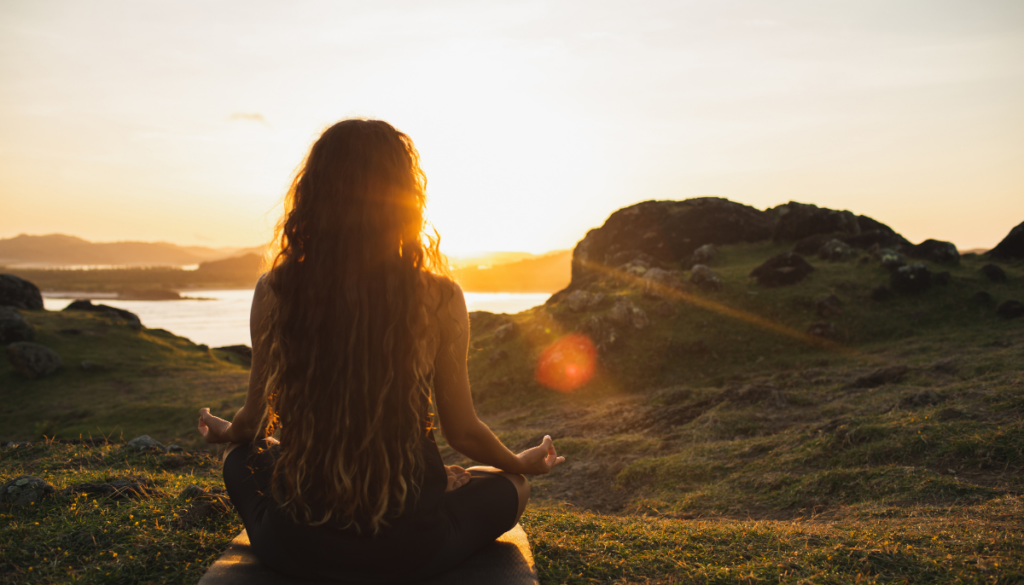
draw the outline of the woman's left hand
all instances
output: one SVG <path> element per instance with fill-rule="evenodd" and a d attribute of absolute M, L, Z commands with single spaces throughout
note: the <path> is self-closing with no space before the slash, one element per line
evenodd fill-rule
<path fill-rule="evenodd" d="M 198 423 L 198 429 L 200 433 L 208 443 L 224 443 L 231 442 L 231 439 L 227 436 L 228 430 L 233 423 L 210 414 L 209 408 L 201 408 Z"/>
<path fill-rule="evenodd" d="M 464 468 L 454 465 L 449 466 L 445 466 L 448 482 L 446 491 L 452 491 L 467 484 L 472 476 Z"/>

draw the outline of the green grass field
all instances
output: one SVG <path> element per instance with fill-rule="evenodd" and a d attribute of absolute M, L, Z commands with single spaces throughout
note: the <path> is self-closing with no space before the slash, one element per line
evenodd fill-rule
<path fill-rule="evenodd" d="M 951 271 L 953 281 L 920 294 L 872 302 L 869 291 L 889 278 L 877 263 L 811 261 L 817 270 L 796 286 L 764 290 L 746 276 L 752 268 L 784 248 L 769 244 L 727 246 L 715 266 L 726 286 L 717 294 L 684 287 L 653 299 L 636 278 L 612 275 L 591 287 L 607 296 L 603 304 L 576 314 L 560 302 L 514 315 L 473 315 L 470 372 L 479 413 L 512 449 L 526 448 L 550 433 L 568 463 L 533 481 L 535 501 L 522 521 L 533 544 L 542 583 L 1024 583 L 1021 512 L 1024 501 L 1024 319 L 1004 320 L 994 314 L 999 301 L 1024 298 L 1024 266 L 1004 263 L 1009 282 L 988 283 L 978 270 L 988 260 L 966 255 L 958 266 L 931 268 Z M 8 441 L 99 436 L 128 440 L 140 434 L 195 450 L 185 455 L 127 452 L 121 444 L 91 446 L 54 443 L 0 449 L 0 481 L 24 474 L 41 475 L 59 489 L 103 477 L 150 479 L 156 491 L 142 499 L 79 498 L 60 494 L 28 509 L 0 506 L 5 522 L 0 532 L 0 572 L 9 582 L 194 582 L 241 527 L 233 512 L 220 508 L 215 494 L 190 502 L 177 496 L 190 483 L 213 489 L 220 485 L 218 464 L 204 452 L 193 425 L 199 406 L 227 415 L 243 401 L 248 371 L 237 359 L 158 330 L 135 331 L 93 315 L 24 311 L 42 342 L 62 355 L 65 369 L 40 381 L 23 380 L 0 362 L 1 437 Z M 622 331 L 616 343 L 600 356 L 594 379 L 572 392 L 553 392 L 534 381 L 535 363 L 546 345 L 592 317 L 607 314 L 616 298 L 627 298 L 651 317 L 648 328 Z M 816 313 L 814 300 L 832 294 L 840 299 L 842 312 L 824 319 Z M 823 341 L 805 334 L 812 322 L 832 322 L 836 335 Z M 447 463 L 469 463 L 442 442 Z M 86 358 L 108 369 L 83 372 L 77 365 Z M 996 303 L 980 303 L 972 298 L 979 289 L 991 293 Z M 498 327 L 514 322 L 516 333 L 499 339 Z M 73 544 L 66 534 L 89 534 L 87 545 Z"/>

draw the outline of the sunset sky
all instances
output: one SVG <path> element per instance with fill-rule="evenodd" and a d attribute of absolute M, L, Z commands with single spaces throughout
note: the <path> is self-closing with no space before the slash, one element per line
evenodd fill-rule
<path fill-rule="evenodd" d="M 266 240 L 292 173 L 320 129 L 346 116 L 380 117 L 411 135 L 421 152 L 429 183 L 429 215 L 449 252 L 568 249 L 617 208 L 639 201 L 717 195 L 762 208 L 793 200 L 872 215 L 916 242 L 931 237 L 953 241 L 962 249 L 994 246 L 1024 215 L 1024 1 L 912 1 L 500 2 L 26 1 L 0 0 L 0 237 L 61 232 L 99 241 L 140 240 L 209 245 L 254 245 Z"/>

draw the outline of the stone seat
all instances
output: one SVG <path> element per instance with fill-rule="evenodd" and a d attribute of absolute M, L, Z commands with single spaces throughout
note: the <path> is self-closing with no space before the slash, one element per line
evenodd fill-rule
<path fill-rule="evenodd" d="M 489 544 L 450 572 L 414 585 L 460 585 L 464 584 L 515 585 L 538 585 L 534 561 L 527 537 L 521 525 L 517 525 L 493 542 Z M 264 566 L 259 562 L 249 544 L 247 533 L 243 530 L 231 543 L 226 552 L 213 564 L 199 581 L 199 585 L 319 585 L 320 582 L 294 578 L 277 572 Z"/>

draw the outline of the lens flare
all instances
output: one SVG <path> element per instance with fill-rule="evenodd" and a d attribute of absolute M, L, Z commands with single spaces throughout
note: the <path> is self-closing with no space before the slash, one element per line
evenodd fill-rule
<path fill-rule="evenodd" d="M 596 351 L 591 341 L 587 336 L 579 334 L 570 334 L 559 339 L 545 349 L 538 360 L 535 375 L 536 380 L 544 386 L 563 392 L 569 392 L 586 383 L 593 376 L 596 364 Z"/>

